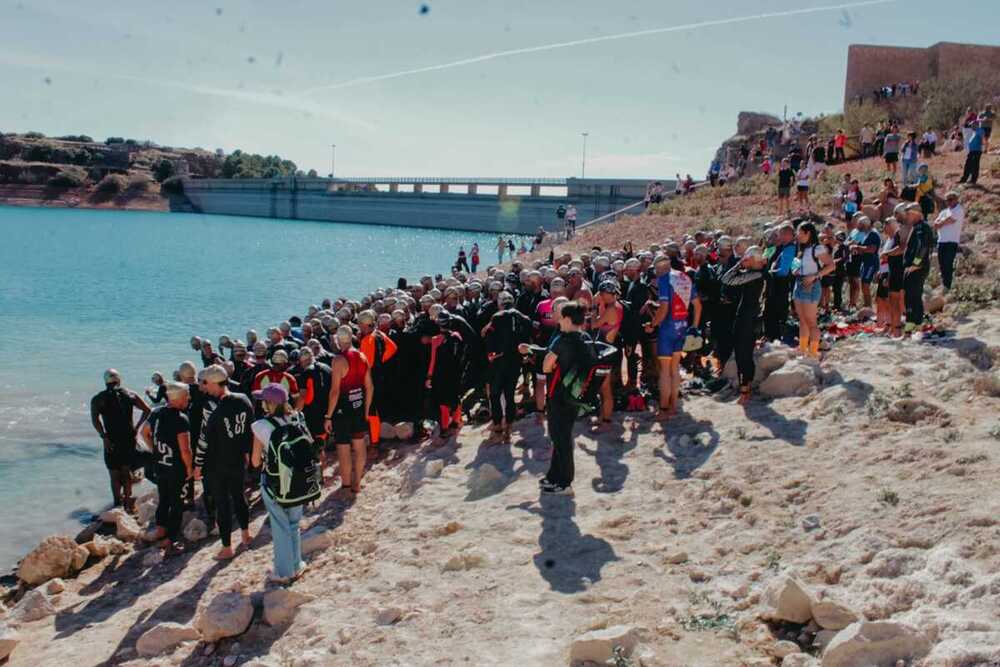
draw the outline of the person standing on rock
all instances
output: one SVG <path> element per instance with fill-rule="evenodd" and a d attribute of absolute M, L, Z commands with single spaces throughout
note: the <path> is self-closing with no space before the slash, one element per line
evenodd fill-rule
<path fill-rule="evenodd" d="M 228 375 L 222 365 L 211 365 L 202 374 L 201 390 L 214 401 L 215 407 L 205 421 L 194 458 L 194 479 L 203 479 L 203 470 L 207 471 L 204 482 L 212 485 L 212 493 L 215 503 L 215 519 L 219 528 L 222 548 L 215 558 L 219 560 L 230 560 L 235 554 L 231 547 L 232 517 L 234 513 L 242 531 L 242 545 L 248 549 L 252 538 L 249 531 L 249 512 L 244 493 L 244 476 L 252 445 L 250 425 L 253 420 L 253 405 L 246 395 L 231 392 L 228 387 Z"/>
<path fill-rule="evenodd" d="M 157 470 L 158 503 L 155 529 L 144 536 L 147 541 L 158 541 L 158 546 L 172 552 L 183 551 L 178 543 L 184 506 L 182 494 L 187 480 L 193 478 L 193 458 L 190 442 L 190 422 L 186 413 L 190 396 L 188 384 L 172 382 L 167 385 L 167 406 L 156 410 L 142 427 L 141 434 L 145 443 L 152 449 Z"/>
<path fill-rule="evenodd" d="M 563 495 L 573 495 L 572 485 L 575 476 L 573 430 L 578 408 L 573 402 L 567 386 L 561 381 L 565 378 L 574 376 L 592 355 L 589 339 L 583 332 L 586 315 L 586 309 L 575 301 L 562 305 L 559 318 L 560 334 L 544 357 L 541 370 L 548 376 L 549 395 L 547 404 L 548 412 L 548 433 L 553 446 L 553 452 L 549 470 L 540 481 L 541 492 L 546 494 Z"/>
<path fill-rule="evenodd" d="M 114 506 L 123 507 L 129 512 L 133 512 L 131 464 L 134 458 L 137 430 L 148 417 L 151 411 L 147 403 L 136 393 L 121 386 L 121 375 L 114 369 L 107 369 L 103 375 L 105 389 L 94 396 L 91 401 L 91 418 L 93 426 L 103 441 L 104 460 L 110 477 Z M 134 409 L 140 410 L 142 414 L 137 423 L 134 418 Z"/>

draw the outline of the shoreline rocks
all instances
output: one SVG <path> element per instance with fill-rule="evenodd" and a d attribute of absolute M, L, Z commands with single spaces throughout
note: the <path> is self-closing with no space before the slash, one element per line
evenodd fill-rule
<path fill-rule="evenodd" d="M 144 657 L 153 657 L 172 650 L 186 641 L 194 641 L 200 638 L 199 632 L 193 627 L 172 622 L 165 622 L 152 627 L 141 635 L 136 643 L 136 649 L 139 656 Z"/>
<path fill-rule="evenodd" d="M 200 611 L 195 620 L 194 627 L 206 642 L 214 642 L 220 639 L 241 634 L 247 629 L 252 621 L 254 612 L 252 601 L 249 597 L 238 592 L 222 592 L 215 596 L 207 606 Z"/>
<path fill-rule="evenodd" d="M 55 535 L 46 538 L 21 561 L 17 571 L 17 577 L 25 583 L 32 586 L 44 583 L 52 579 L 69 577 L 82 569 L 90 554 L 87 548 L 77 544 L 75 540 L 67 536 Z"/>

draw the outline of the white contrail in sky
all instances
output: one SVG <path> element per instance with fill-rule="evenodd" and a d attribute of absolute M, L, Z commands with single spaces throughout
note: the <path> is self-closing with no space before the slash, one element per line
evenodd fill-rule
<path fill-rule="evenodd" d="M 734 24 L 772 18 L 785 17 L 866 6 L 891 3 L 897 0 L 862 0 L 864 1 L 797 9 L 702 21 L 688 24 L 663 27 L 592 37 L 569 41 L 508 50 L 489 53 L 450 62 L 416 68 L 385 74 L 352 79 L 336 83 L 313 87 L 299 92 L 300 95 L 351 87 L 424 73 L 459 67 L 502 58 L 573 47 L 603 42 L 716 26 Z"/>

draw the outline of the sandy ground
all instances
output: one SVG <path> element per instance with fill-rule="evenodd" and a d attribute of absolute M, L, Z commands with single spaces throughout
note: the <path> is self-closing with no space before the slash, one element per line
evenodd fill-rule
<path fill-rule="evenodd" d="M 146 569 L 141 551 L 97 564 L 67 583 L 55 616 L 26 626 L 10 665 L 217 664 L 227 655 L 258 664 L 403 665 L 566 665 L 571 639 L 589 629 L 621 624 L 637 627 L 657 666 L 767 664 L 756 616 L 763 587 L 780 572 L 793 571 L 816 592 L 834 596 L 874 619 L 906 619 L 943 641 L 957 638 L 966 646 L 1000 647 L 1000 511 L 997 398 L 976 393 L 1000 352 L 1000 313 L 986 310 L 959 327 L 957 338 L 938 344 L 870 339 L 841 343 L 824 361 L 824 384 L 807 397 L 754 402 L 744 411 L 727 395 L 685 400 L 684 414 L 665 427 L 631 414 L 617 430 L 597 437 L 581 422 L 577 436 L 575 497 L 539 497 L 536 480 L 547 468 L 544 432 L 532 417 L 519 422 L 512 445 L 485 446 L 485 432 L 471 427 L 444 448 L 406 446 L 371 471 L 365 491 L 353 506 L 328 496 L 304 523 L 334 530 L 335 544 L 312 555 L 311 570 L 292 589 L 316 595 L 288 627 L 269 628 L 258 619 L 244 636 L 222 641 L 208 657 L 202 645 L 188 644 L 160 660 L 135 660 L 135 640 L 159 621 L 186 623 L 220 590 L 262 591 L 271 553 L 265 526 L 255 548 L 224 567 L 211 562 L 216 545 L 205 542 L 192 552 Z M 914 425 L 889 421 L 883 414 L 897 398 L 924 398 L 942 412 Z M 690 620 L 705 615 L 730 617 L 737 629 L 698 630 Z M 393 605 L 404 613 L 393 627 L 376 626 L 375 613 Z"/>

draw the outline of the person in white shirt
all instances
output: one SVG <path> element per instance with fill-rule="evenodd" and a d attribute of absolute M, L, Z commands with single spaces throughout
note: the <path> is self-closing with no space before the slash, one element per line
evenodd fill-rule
<path fill-rule="evenodd" d="M 862 152 L 862 157 L 870 157 L 873 153 L 873 146 L 875 134 L 872 128 L 866 124 L 860 131 L 859 141 L 860 141 Z"/>
<path fill-rule="evenodd" d="M 936 150 L 936 146 L 938 139 L 936 132 L 932 129 L 928 129 L 922 136 L 921 141 L 921 147 L 926 157 L 930 157 L 934 155 Z"/>
<path fill-rule="evenodd" d="M 949 191 L 946 196 L 946 206 L 939 214 L 932 225 L 938 236 L 937 251 L 942 283 L 946 292 L 951 289 L 954 272 L 954 264 L 961 238 L 962 229 L 965 217 L 963 208 L 959 202 L 959 194 L 955 191 Z"/>

